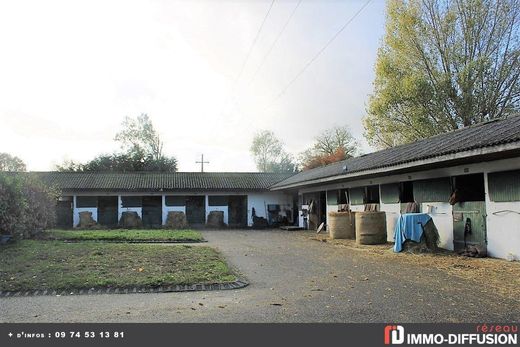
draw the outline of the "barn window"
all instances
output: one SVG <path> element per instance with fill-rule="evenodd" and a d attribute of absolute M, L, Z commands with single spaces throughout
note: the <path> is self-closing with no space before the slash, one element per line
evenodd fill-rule
<path fill-rule="evenodd" d="M 416 201 L 420 203 L 425 202 L 448 202 L 452 192 L 450 178 L 445 176 L 444 178 L 440 178 L 425 180 L 421 180 L 413 182 L 413 194 Z"/>
<path fill-rule="evenodd" d="M 208 205 L 211 206 L 227 206 L 228 204 L 228 196 L 208 196 Z"/>
<path fill-rule="evenodd" d="M 185 206 L 186 204 L 186 197 L 184 196 L 165 196 L 165 205 L 168 206 Z"/>
<path fill-rule="evenodd" d="M 142 207 L 142 197 L 140 196 L 122 196 L 121 198 L 122 202 L 122 206 L 123 208 Z"/>
<path fill-rule="evenodd" d="M 401 203 L 408 203 L 415 202 L 413 190 L 413 182 L 409 181 L 405 181 L 407 182 L 401 182 L 400 185 L 400 197 L 399 199 Z"/>
<path fill-rule="evenodd" d="M 347 204 L 348 202 L 348 190 L 346 189 L 341 189 L 340 191 L 339 189 L 338 204 Z"/>
<path fill-rule="evenodd" d="M 98 200 L 97 196 L 77 196 L 76 201 L 76 207 L 79 208 L 93 208 L 97 207 L 97 204 Z"/>
<path fill-rule="evenodd" d="M 354 188 L 351 188 L 349 192 L 350 194 L 350 204 L 353 205 L 363 205 L 364 203 L 365 188 L 363 187 L 358 187 Z"/>
<path fill-rule="evenodd" d="M 392 203 L 399 203 L 400 199 L 400 187 L 398 183 L 394 183 L 390 184 L 385 184 L 381 185 L 381 202 L 389 204 Z"/>
<path fill-rule="evenodd" d="M 475 174 L 456 176 L 452 178 L 453 186 L 456 192 L 457 202 L 473 201 L 485 201 L 484 175 L 480 173 L 481 174 Z"/>
<path fill-rule="evenodd" d="M 488 176 L 488 184 L 490 199 L 496 202 L 501 202 L 520 201 L 520 170 L 513 171 L 509 171 L 489 173 Z"/>
<path fill-rule="evenodd" d="M 337 205 L 338 203 L 338 191 L 336 190 L 328 190 L 327 193 L 327 205 Z"/>
<path fill-rule="evenodd" d="M 365 203 L 371 203 L 369 204 L 376 203 L 380 203 L 379 185 L 371 185 L 373 186 L 368 186 L 366 187 L 365 198 Z"/>

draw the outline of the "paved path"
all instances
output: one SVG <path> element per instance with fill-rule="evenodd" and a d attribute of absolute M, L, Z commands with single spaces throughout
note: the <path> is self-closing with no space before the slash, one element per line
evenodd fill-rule
<path fill-rule="evenodd" d="M 403 266 L 400 262 L 383 262 L 369 253 L 310 240 L 311 234 L 301 232 L 267 231 L 205 231 L 204 236 L 210 242 L 205 245 L 213 246 L 222 251 L 231 264 L 241 271 L 251 283 L 248 288 L 230 291 L 179 293 L 77 296 L 51 297 L 0 298 L 0 322 L 7 322 L 476 322 L 491 321 L 520 322 L 520 302 L 518 298 L 506 298 L 494 295 L 491 289 L 485 286 L 485 278 L 480 286 L 433 269 L 424 269 L 412 264 Z"/>

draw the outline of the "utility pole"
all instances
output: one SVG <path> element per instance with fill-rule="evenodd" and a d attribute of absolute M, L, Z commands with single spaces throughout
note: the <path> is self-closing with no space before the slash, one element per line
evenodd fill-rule
<path fill-rule="evenodd" d="M 209 163 L 209 161 L 204 161 L 204 156 L 202 153 L 201 157 L 201 161 L 196 161 L 196 163 L 200 163 L 201 165 L 201 172 L 204 172 L 204 163 L 210 164 Z"/>

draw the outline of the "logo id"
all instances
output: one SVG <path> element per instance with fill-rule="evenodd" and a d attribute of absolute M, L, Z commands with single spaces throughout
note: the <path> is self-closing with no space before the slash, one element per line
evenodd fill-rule
<path fill-rule="evenodd" d="M 386 325 L 384 331 L 384 343 L 385 345 L 394 344 L 403 344 L 404 342 L 404 328 L 400 325 Z"/>

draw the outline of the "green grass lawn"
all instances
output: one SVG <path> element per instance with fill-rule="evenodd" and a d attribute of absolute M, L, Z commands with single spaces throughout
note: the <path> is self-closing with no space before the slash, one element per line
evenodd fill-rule
<path fill-rule="evenodd" d="M 113 230 L 53 230 L 45 231 L 43 235 L 44 239 L 59 240 L 75 240 L 79 241 L 86 240 L 113 241 L 158 241 L 181 242 L 199 242 L 203 241 L 203 237 L 199 232 L 192 230 L 164 230 L 160 229 L 144 230 L 137 230 L 115 229 Z"/>
<path fill-rule="evenodd" d="M 24 240 L 0 248 L 0 290 L 7 291 L 46 289 L 75 289 L 97 287 L 109 287 L 152 286 L 182 284 L 221 283 L 234 281 L 236 277 L 218 252 L 209 247 L 203 246 L 136 244 L 105 243 L 91 242 L 67 243 L 56 241 L 44 241 Z"/>

